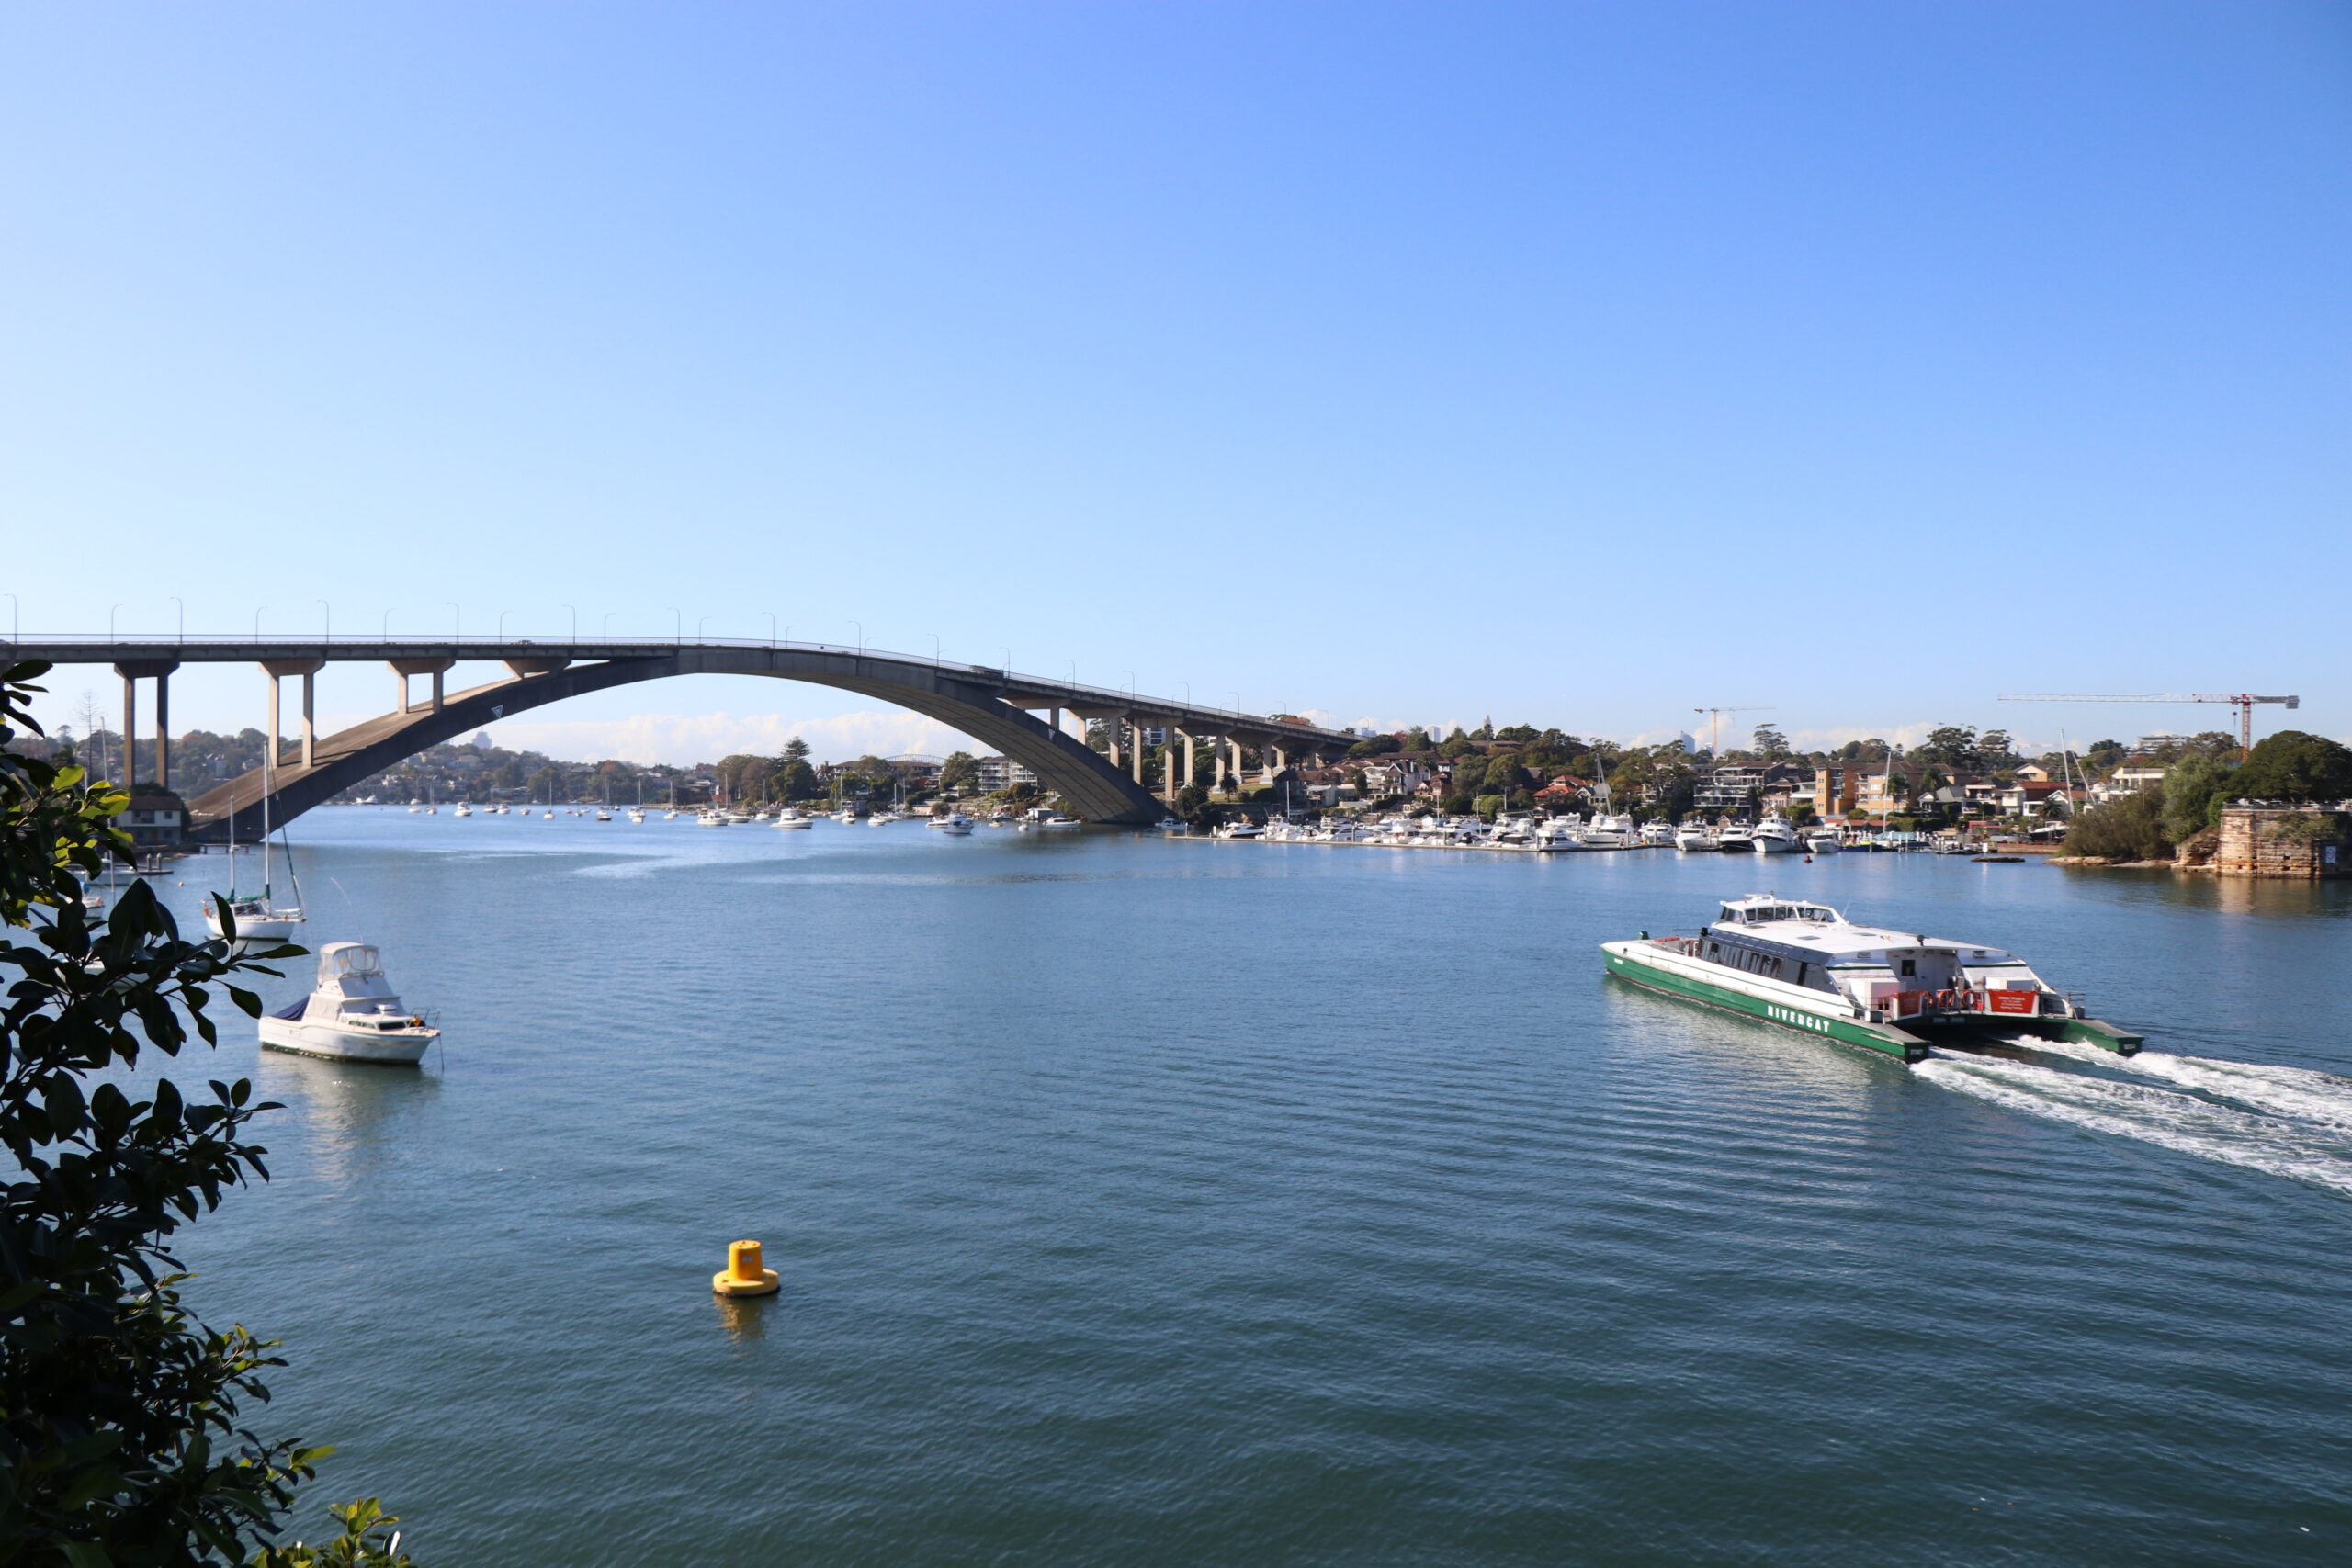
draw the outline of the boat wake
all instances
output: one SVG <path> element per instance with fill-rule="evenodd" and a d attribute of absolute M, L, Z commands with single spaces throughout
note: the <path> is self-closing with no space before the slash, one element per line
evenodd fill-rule
<path fill-rule="evenodd" d="M 2057 1067 L 1939 1049 L 1914 1071 L 1936 1084 L 2027 1113 L 2352 1194 L 2352 1080 L 2320 1071 L 2145 1052 L 2125 1059 L 2095 1047 L 2030 1040 L 2018 1043 L 2099 1072 Z"/>

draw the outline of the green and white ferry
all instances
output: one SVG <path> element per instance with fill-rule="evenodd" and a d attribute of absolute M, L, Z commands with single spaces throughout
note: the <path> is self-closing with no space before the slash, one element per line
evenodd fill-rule
<path fill-rule="evenodd" d="M 2090 1044 L 2130 1056 L 2140 1049 L 2143 1038 L 2088 1016 L 2079 996 L 2051 987 L 2022 959 L 1997 948 L 1855 924 L 1826 905 L 1762 894 L 1725 901 L 1717 919 L 1697 936 L 1642 937 L 1601 943 L 1609 973 L 1634 984 L 1915 1062 L 1925 1058 L 1932 1044 L 2024 1035 Z"/>

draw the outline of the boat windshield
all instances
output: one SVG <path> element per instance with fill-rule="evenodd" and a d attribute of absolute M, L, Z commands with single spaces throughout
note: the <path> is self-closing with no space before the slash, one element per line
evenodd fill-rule
<path fill-rule="evenodd" d="M 342 944 L 322 952 L 320 962 L 319 979 L 322 986 L 346 977 L 369 977 L 381 976 L 379 950 L 372 946 L 361 944 Z"/>
<path fill-rule="evenodd" d="M 1726 922 L 1739 924 L 1758 924 L 1771 921 L 1798 920 L 1829 924 L 1839 923 L 1839 914 L 1829 907 L 1805 902 L 1777 902 L 1758 900 L 1723 904 L 1722 919 Z"/>

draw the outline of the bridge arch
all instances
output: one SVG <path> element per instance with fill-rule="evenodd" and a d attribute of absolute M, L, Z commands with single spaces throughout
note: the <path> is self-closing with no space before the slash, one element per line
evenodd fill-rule
<path fill-rule="evenodd" d="M 683 645 L 673 650 L 574 664 L 559 658 L 537 661 L 548 667 L 448 694 L 439 705 L 381 716 L 315 741 L 311 763 L 277 763 L 268 812 L 273 826 L 285 822 L 425 748 L 551 703 L 622 685 L 700 673 L 768 676 L 854 692 L 925 715 L 1022 763 L 1090 822 L 1147 825 L 1166 808 L 1147 788 L 1089 747 L 1006 699 L 1005 683 L 931 663 L 868 653 L 789 648 Z M 192 836 L 201 841 L 252 840 L 262 832 L 264 779 L 256 769 L 191 801 Z"/>

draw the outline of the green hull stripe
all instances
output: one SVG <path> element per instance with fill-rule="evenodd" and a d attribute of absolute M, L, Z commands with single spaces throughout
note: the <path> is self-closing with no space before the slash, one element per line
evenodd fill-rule
<path fill-rule="evenodd" d="M 1860 1021 L 1826 1017 L 1684 976 L 1662 968 L 1638 964 L 1613 953 L 1604 953 L 1609 972 L 1632 983 L 1711 1005 L 1793 1030 L 1839 1041 L 1909 1061 L 1924 1059 L 1927 1048 Z"/>

